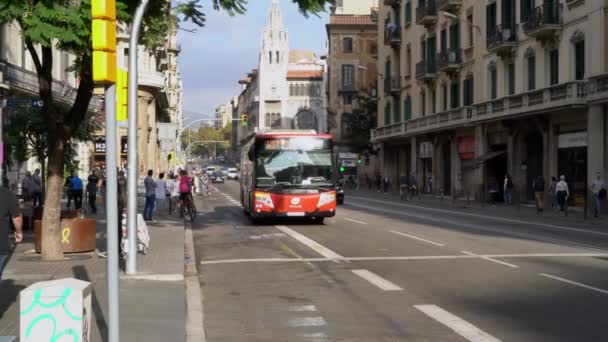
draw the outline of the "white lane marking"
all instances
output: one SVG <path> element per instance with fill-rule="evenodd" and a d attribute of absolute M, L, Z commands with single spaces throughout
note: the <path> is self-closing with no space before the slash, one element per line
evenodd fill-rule
<path fill-rule="evenodd" d="M 446 246 L 444 244 L 432 241 L 415 236 L 408 234 L 392 230 L 389 232 L 411 238 L 412 239 L 428 243 L 437 246 L 442 247 Z"/>
<path fill-rule="evenodd" d="M 481 330 L 472 324 L 449 312 L 435 305 L 415 305 L 414 307 L 425 314 L 446 326 L 469 341 L 474 342 L 500 342 L 502 341 Z"/>
<path fill-rule="evenodd" d="M 322 326 L 326 325 L 326 322 L 324 318 L 320 316 L 316 317 L 302 317 L 290 319 L 287 323 L 287 326 L 292 327 L 303 327 Z"/>
<path fill-rule="evenodd" d="M 537 226 L 577 232 L 595 234 L 603 236 L 608 236 L 608 233 L 596 231 L 549 224 L 530 221 L 525 221 L 493 216 L 478 214 L 461 212 L 450 210 L 441 209 L 422 206 L 391 202 L 390 204 L 419 209 L 443 213 L 448 213 L 457 215 L 488 219 L 495 221 L 499 221 Z M 355 196 L 348 196 L 351 198 L 385 204 L 388 202 Z M 347 205 L 353 205 L 351 201 Z"/>
<path fill-rule="evenodd" d="M 317 252 L 318 253 L 323 256 L 330 259 L 344 259 L 344 257 L 323 246 L 315 241 L 305 236 L 286 226 L 278 226 L 277 224 L 276 228 Z"/>
<path fill-rule="evenodd" d="M 315 305 L 300 305 L 296 306 L 293 306 L 289 308 L 289 311 L 294 312 L 314 312 L 318 311 Z"/>
<path fill-rule="evenodd" d="M 519 268 L 519 266 L 505 262 L 498 260 L 495 259 L 491 257 L 483 256 L 473 253 L 466 251 L 462 251 L 462 253 L 472 256 L 475 256 L 485 260 L 500 264 L 513 268 Z"/>
<path fill-rule="evenodd" d="M 376 274 L 364 269 L 357 270 L 352 270 L 352 272 L 367 281 L 379 288 L 385 291 L 402 291 L 403 289 L 397 285 L 381 277 Z"/>
<path fill-rule="evenodd" d="M 368 257 L 354 257 L 332 258 L 274 258 L 240 259 L 209 260 L 199 262 L 203 265 L 243 263 L 265 263 L 288 262 L 316 262 L 339 261 L 393 261 L 426 260 L 442 260 L 465 259 L 475 259 L 480 257 L 495 258 L 568 258 L 572 257 L 576 258 L 585 257 L 608 257 L 608 253 L 533 253 L 531 254 L 498 254 L 476 255 L 450 255 L 420 256 Z"/>
<path fill-rule="evenodd" d="M 304 338 L 306 340 L 313 342 L 330 342 L 331 340 L 327 334 L 319 332 L 320 333 L 311 333 L 298 335 Z"/>
<path fill-rule="evenodd" d="M 593 286 L 587 285 L 577 282 L 566 279 L 548 274 L 544 273 L 542 273 L 539 275 L 546 277 L 566 283 L 584 288 L 598 292 L 605 294 L 608 294 L 608 290 L 601 289 Z"/>
<path fill-rule="evenodd" d="M 599 252 L 606 253 L 608 250 L 601 247 L 579 243 L 537 235 L 511 231 L 497 228 L 489 228 L 489 227 L 461 222 L 455 222 L 434 217 L 414 214 L 400 211 L 368 206 L 355 204 L 349 202 L 349 206 L 375 210 L 375 211 L 404 216 L 416 218 L 423 220 L 445 224 L 449 224 L 456 225 L 463 228 L 482 231 L 488 231 L 508 236 L 523 237 L 545 242 L 549 242 L 564 245 L 588 249 Z"/>
<path fill-rule="evenodd" d="M 348 218 L 344 218 L 345 220 L 356 223 L 364 225 L 368 224 L 367 223 L 353 219 Z"/>

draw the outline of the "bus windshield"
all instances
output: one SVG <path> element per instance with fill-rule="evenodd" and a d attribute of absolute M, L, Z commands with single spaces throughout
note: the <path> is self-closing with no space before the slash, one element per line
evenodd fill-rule
<path fill-rule="evenodd" d="M 284 138 L 262 139 L 256 142 L 255 149 L 255 167 L 256 187 L 271 187 L 279 185 L 287 187 L 326 186 L 334 186 L 333 177 L 332 148 L 330 139 L 311 137 L 288 137 Z"/>

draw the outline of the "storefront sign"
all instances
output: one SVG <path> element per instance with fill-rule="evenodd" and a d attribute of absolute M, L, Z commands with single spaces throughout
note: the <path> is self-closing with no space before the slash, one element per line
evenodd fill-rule
<path fill-rule="evenodd" d="M 103 136 L 99 136 L 95 138 L 94 143 L 94 150 L 95 154 L 105 154 L 106 152 L 106 144 L 105 137 Z"/>
<path fill-rule="evenodd" d="M 338 158 L 341 159 L 357 159 L 357 154 L 353 153 L 340 152 L 339 154 L 338 152 Z"/>
<path fill-rule="evenodd" d="M 457 147 L 459 156 L 461 160 L 467 160 L 474 159 L 475 155 L 475 139 L 474 135 L 469 135 L 467 136 L 462 136 L 457 138 Z"/>
<path fill-rule="evenodd" d="M 561 134 L 558 137 L 558 148 L 587 147 L 587 131 L 583 132 L 580 132 Z"/>
<path fill-rule="evenodd" d="M 419 153 L 419 157 L 422 159 L 432 158 L 433 154 L 433 144 L 430 142 L 422 142 L 420 145 Z"/>

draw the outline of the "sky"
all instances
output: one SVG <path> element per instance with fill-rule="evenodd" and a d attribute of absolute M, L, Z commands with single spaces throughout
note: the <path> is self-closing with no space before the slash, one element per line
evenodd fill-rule
<path fill-rule="evenodd" d="M 210 7 L 211 0 L 202 1 L 206 15 L 206 26 L 198 29 L 195 34 L 180 30 L 178 34 L 178 40 L 182 48 L 178 61 L 180 66 L 183 83 L 184 109 L 184 117 L 213 117 L 217 106 L 229 102 L 230 98 L 239 94 L 241 88 L 237 81 L 257 65 L 262 30 L 266 26 L 272 0 L 249 0 L 247 14 L 231 17 L 225 12 L 217 12 Z M 303 49 L 315 51 L 319 56 L 326 53 L 326 36 L 325 25 L 328 21 L 328 13 L 322 13 L 319 17 L 312 15 L 306 18 L 299 12 L 297 6 L 289 0 L 280 0 L 283 20 L 289 34 L 290 49 Z"/>

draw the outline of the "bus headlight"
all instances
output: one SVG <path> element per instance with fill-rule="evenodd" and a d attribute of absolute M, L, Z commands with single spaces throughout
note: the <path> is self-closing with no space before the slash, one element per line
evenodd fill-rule
<path fill-rule="evenodd" d="M 270 194 L 261 192 L 256 192 L 255 194 L 255 198 L 256 204 L 260 203 L 267 207 L 274 209 L 274 205 L 271 198 Z"/>
<path fill-rule="evenodd" d="M 332 191 L 333 192 L 329 192 L 321 193 L 319 201 L 317 207 L 318 208 L 336 201 L 336 193 Z"/>

